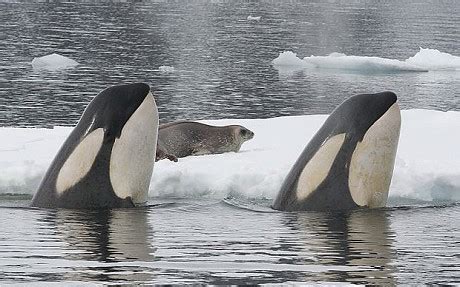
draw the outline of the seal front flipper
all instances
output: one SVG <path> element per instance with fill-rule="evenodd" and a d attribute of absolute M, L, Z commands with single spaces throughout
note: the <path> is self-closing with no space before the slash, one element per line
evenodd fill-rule
<path fill-rule="evenodd" d="M 175 155 L 167 153 L 168 152 L 164 149 L 162 149 L 160 145 L 157 145 L 157 148 L 155 160 L 156 162 L 165 159 L 169 159 L 169 160 L 174 162 L 178 162 L 178 158 Z"/>
<path fill-rule="evenodd" d="M 160 142 L 159 140 L 157 143 L 156 151 L 156 155 L 155 160 L 156 162 L 160 160 L 167 159 L 174 162 L 178 162 L 178 158 L 174 155 L 169 153 Z"/>
<path fill-rule="evenodd" d="M 175 156 L 171 154 L 167 154 L 166 157 L 168 159 L 171 161 L 176 162 L 178 162 L 178 158 Z"/>
<path fill-rule="evenodd" d="M 381 93 L 357 95 L 346 100 L 334 110 L 303 151 L 285 179 L 278 194 L 272 206 L 274 209 L 291 211 L 300 210 L 344 210 L 362 207 L 372 208 L 385 206 L 388 196 L 388 192 L 393 172 L 395 158 L 400 132 L 401 118 L 396 95 L 390 91 Z"/>
<path fill-rule="evenodd" d="M 32 201 L 32 206 L 41 207 L 87 208 L 92 209 L 123 207 L 141 204 L 147 202 L 148 190 L 153 170 L 154 160 L 158 130 L 158 114 L 155 101 L 148 85 L 139 83 L 134 84 L 115 86 L 106 89 L 96 96 L 86 108 L 80 120 L 60 149 L 45 175 Z"/>

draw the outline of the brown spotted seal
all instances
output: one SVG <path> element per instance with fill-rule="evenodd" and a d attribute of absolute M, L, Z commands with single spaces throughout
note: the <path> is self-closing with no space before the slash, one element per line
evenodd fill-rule
<path fill-rule="evenodd" d="M 213 126 L 197 122 L 187 121 L 179 121 L 160 125 L 158 135 L 157 157 L 156 160 L 167 158 L 174 161 L 175 158 L 180 158 L 192 155 L 197 155 L 216 154 L 228 152 L 238 152 L 244 142 L 254 138 L 254 133 L 248 129 L 240 125 L 218 126 Z"/>

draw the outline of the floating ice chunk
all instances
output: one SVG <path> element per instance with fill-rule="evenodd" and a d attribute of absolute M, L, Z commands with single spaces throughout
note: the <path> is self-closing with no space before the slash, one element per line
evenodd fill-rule
<path fill-rule="evenodd" d="M 285 51 L 281 53 L 280 53 L 278 57 L 271 62 L 275 66 L 296 66 L 305 67 L 306 63 L 301 59 L 297 57 L 296 53 L 294 53 L 291 51 Z"/>
<path fill-rule="evenodd" d="M 282 74 L 286 74 L 289 75 L 296 72 L 301 71 L 308 68 L 314 68 L 314 66 L 312 66 L 307 63 L 301 59 L 297 57 L 296 53 L 294 53 L 291 51 L 287 51 L 280 53 L 280 54 L 277 58 L 272 61 L 272 65 Z"/>
<path fill-rule="evenodd" d="M 452 55 L 448 53 L 441 52 L 435 49 L 426 49 L 420 48 L 420 50 L 417 54 L 412 57 L 408 58 L 405 62 L 409 64 L 418 66 L 427 69 L 431 71 L 436 70 L 460 70 L 460 57 Z"/>
<path fill-rule="evenodd" d="M 243 145 L 240 152 L 182 158 L 177 163 L 164 160 L 156 162 L 150 187 L 150 196 L 168 197 L 172 196 L 200 198 L 207 197 L 222 199 L 230 195 L 239 195 L 250 198 L 270 199 L 275 197 L 285 177 L 301 152 L 326 119 L 327 115 L 309 115 L 262 119 L 249 119 L 204 121 L 206 123 L 216 125 L 241 124 L 255 132 L 255 138 Z M 460 131 L 460 112 L 445 112 L 425 110 L 404 110 L 402 114 L 402 123 L 400 139 L 390 192 L 390 198 L 404 198 L 428 201 L 444 200 L 460 202 L 460 134 L 452 131 Z M 58 150 L 72 129 L 68 128 L 40 129 L 0 127 L 0 172 L 0 192 L 34 193 L 42 176 Z"/>
<path fill-rule="evenodd" d="M 161 66 L 157 69 L 162 73 L 173 73 L 175 72 L 175 68 L 171 66 L 167 66 L 163 65 L 164 66 Z"/>
<path fill-rule="evenodd" d="M 77 66 L 79 63 L 76 61 L 67 57 L 54 53 L 53 54 L 34 58 L 31 63 L 33 68 L 34 69 L 41 70 L 39 69 L 48 70 L 52 70 L 50 71 L 71 68 Z"/>
<path fill-rule="evenodd" d="M 327 56 L 314 56 L 306 57 L 302 59 L 298 58 L 296 54 L 291 51 L 285 51 L 272 61 L 272 63 L 276 68 L 282 72 L 287 69 L 294 70 L 292 69 L 301 70 L 311 68 L 326 69 L 345 70 L 363 72 L 402 72 L 406 71 L 421 72 L 426 72 L 427 69 L 398 60 L 375 57 L 352 56 L 348 56 L 342 53 L 333 53 Z"/>
<path fill-rule="evenodd" d="M 261 20 L 261 16 L 255 16 L 249 15 L 247 18 L 248 21 L 259 21 Z"/>
<path fill-rule="evenodd" d="M 327 56 L 314 56 L 306 57 L 302 60 L 316 67 L 322 69 L 334 69 L 355 71 L 372 72 L 424 72 L 428 71 L 427 69 L 398 60 L 376 57 L 354 56 L 349 56 L 339 53 L 333 53 Z"/>
<path fill-rule="evenodd" d="M 302 59 L 298 58 L 296 54 L 290 51 L 286 51 L 280 54 L 272 63 L 281 73 L 287 68 L 300 70 L 310 68 L 342 70 L 369 73 L 370 72 L 382 72 L 386 73 L 399 72 L 422 72 L 442 70 L 460 71 L 460 57 L 456 56 L 433 49 L 426 49 L 420 48 L 420 51 L 414 56 L 404 61 L 392 59 L 376 57 L 356 56 L 348 56 L 342 53 L 333 53 L 327 56 L 314 56 L 306 57 Z"/>

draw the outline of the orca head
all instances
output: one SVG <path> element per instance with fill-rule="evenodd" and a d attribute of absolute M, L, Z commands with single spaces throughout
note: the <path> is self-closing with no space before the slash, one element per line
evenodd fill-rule
<path fill-rule="evenodd" d="M 154 98 L 148 85 L 141 83 L 113 86 L 104 90 L 95 97 L 86 108 L 76 128 L 77 145 L 69 151 L 69 155 L 59 171 L 56 182 L 56 190 L 58 194 L 64 192 L 84 178 L 94 166 L 96 159 L 101 160 L 100 152 L 108 147 L 109 151 L 102 161 L 108 161 L 108 172 L 111 185 L 116 195 L 122 199 L 129 197 L 135 205 L 146 201 L 155 157 L 157 136 L 158 114 Z"/>
<path fill-rule="evenodd" d="M 149 95 L 151 95 L 150 88 L 147 84 L 141 83 L 134 83 L 136 84 L 119 85 L 110 87 L 104 90 L 93 99 L 87 107 L 80 120 L 80 123 L 89 124 L 86 134 L 88 134 L 94 130 L 101 128 L 104 130 L 104 142 L 107 143 L 114 142 L 116 138 L 120 138 L 123 129 L 125 125 L 131 117 Z"/>
<path fill-rule="evenodd" d="M 328 135 L 335 135 L 345 133 L 348 139 L 355 141 L 362 141 L 365 135 L 374 124 L 376 121 L 380 120 L 386 122 L 394 118 L 395 114 L 391 113 L 399 109 L 397 102 L 397 96 L 391 92 L 381 92 L 383 93 L 369 94 L 362 94 L 351 97 L 346 100 L 335 109 L 328 118 L 323 126 L 327 131 Z M 400 115 L 399 118 L 395 120 L 400 122 Z M 386 128 L 393 128 L 393 126 L 385 127 Z"/>
<path fill-rule="evenodd" d="M 305 173 L 305 180 L 311 180 L 311 174 L 315 174 L 313 181 L 316 187 L 320 186 L 321 182 L 334 170 L 330 180 L 333 181 L 335 176 L 345 173 L 345 186 L 340 186 L 339 189 L 348 189 L 353 201 L 357 206 L 376 207 L 384 207 L 387 201 L 389 188 L 392 176 L 400 131 L 401 120 L 400 111 L 397 101 L 397 96 L 391 92 L 381 92 L 383 93 L 357 95 L 346 100 L 334 110 L 318 133 L 324 140 L 315 154 L 310 165 L 310 177 Z"/>

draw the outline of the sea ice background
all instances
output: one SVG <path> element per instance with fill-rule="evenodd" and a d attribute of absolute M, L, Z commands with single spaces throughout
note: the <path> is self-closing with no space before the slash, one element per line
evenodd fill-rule
<path fill-rule="evenodd" d="M 230 197 L 274 199 L 285 176 L 303 149 L 325 120 L 327 115 L 312 115 L 308 116 L 284 117 L 269 119 L 204 121 L 204 123 L 218 125 L 241 124 L 255 132 L 255 138 L 244 144 L 240 152 L 183 158 L 176 163 L 165 160 L 156 163 L 150 189 L 150 196 L 156 197 L 205 198 L 222 199 Z M 460 112 L 446 112 L 423 110 L 402 110 L 402 127 L 394 174 L 390 191 L 390 201 L 394 204 L 405 204 L 410 200 L 417 202 L 453 202 L 460 201 L 460 148 L 460 134 L 453 132 L 460 130 Z M 0 167 L 2 171 L 0 178 L 0 192 L 5 193 L 34 194 L 40 180 L 60 146 L 73 128 L 65 127 L 57 127 L 53 129 L 17 128 L 0 128 L 0 137 L 6 139 L 0 145 Z"/>

